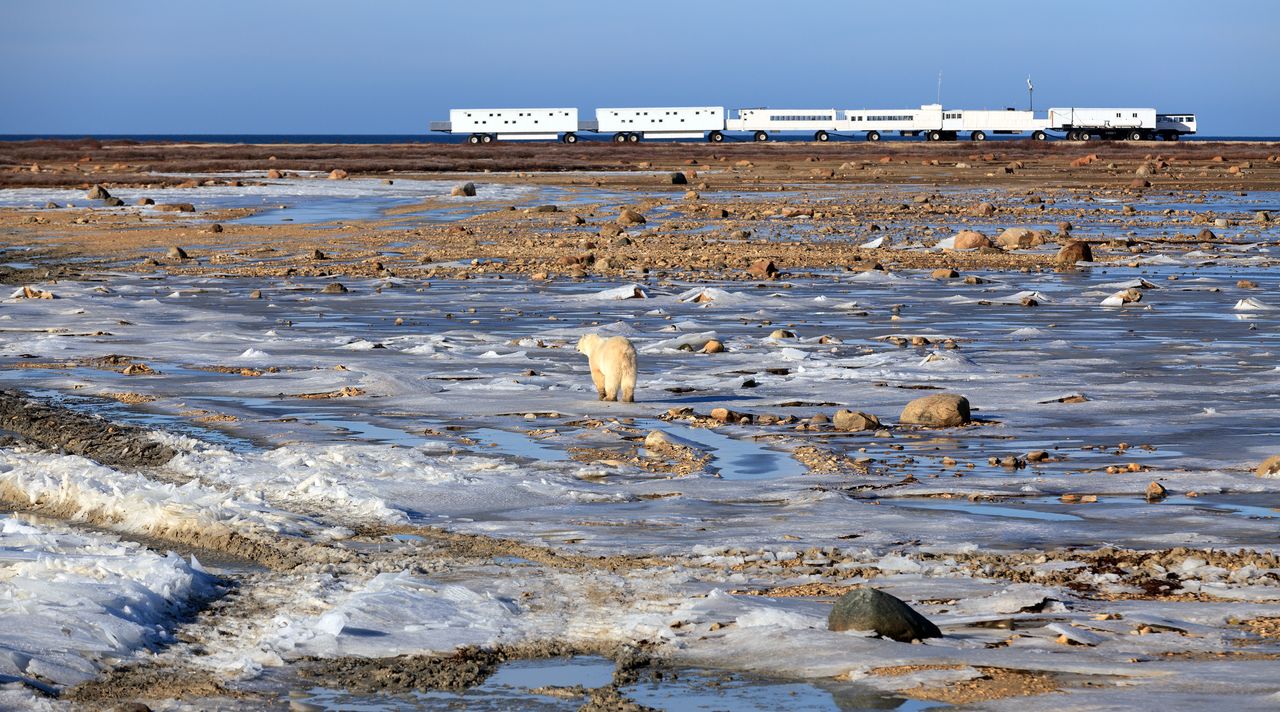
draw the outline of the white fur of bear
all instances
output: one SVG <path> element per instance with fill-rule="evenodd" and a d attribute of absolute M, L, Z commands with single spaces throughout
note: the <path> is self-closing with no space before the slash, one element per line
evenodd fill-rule
<path fill-rule="evenodd" d="M 634 393 L 636 382 L 636 352 L 630 341 L 626 337 L 618 336 L 603 338 L 597 334 L 591 333 L 583 336 L 578 343 L 577 350 L 588 357 L 592 379 L 601 400 L 634 402 Z"/>

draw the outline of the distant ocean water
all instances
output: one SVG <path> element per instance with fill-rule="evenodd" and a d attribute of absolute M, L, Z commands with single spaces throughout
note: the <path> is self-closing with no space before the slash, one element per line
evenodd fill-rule
<path fill-rule="evenodd" d="M 246 144 L 305 144 L 309 143 L 344 144 L 463 143 L 466 139 L 465 135 L 421 133 L 417 134 L 107 134 L 85 135 L 25 134 L 0 134 L 0 142 L 43 140 L 70 140 L 93 139 L 104 141 L 117 141 Z M 1235 141 L 1280 142 L 1280 136 L 1197 136 L 1181 139 L 1185 141 Z M 772 140 L 786 142 L 813 140 L 808 134 L 775 135 Z M 607 134 L 580 133 L 579 138 L 583 141 L 610 141 L 612 136 Z M 832 134 L 832 141 L 864 142 L 861 135 L 839 136 Z M 748 134 L 726 134 L 727 142 L 751 142 Z M 922 141 L 922 137 L 906 137 L 885 135 L 883 141 Z M 995 141 L 1023 139 L 1027 136 L 992 135 L 988 140 Z M 678 142 L 702 142 L 698 139 L 685 139 Z M 672 140 L 653 140 L 654 143 L 666 143 Z"/>

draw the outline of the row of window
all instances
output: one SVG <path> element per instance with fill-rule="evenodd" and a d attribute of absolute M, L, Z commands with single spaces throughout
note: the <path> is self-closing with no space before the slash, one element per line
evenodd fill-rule
<path fill-rule="evenodd" d="M 547 115 L 554 116 L 558 114 L 567 117 L 571 114 L 567 111 L 557 112 L 552 112 L 544 112 L 539 115 Z M 510 115 L 505 112 L 490 112 L 486 115 L 491 118 L 496 117 L 500 117 L 506 115 Z M 533 112 L 517 112 L 517 117 L 531 117 L 535 115 Z M 472 112 L 466 112 L 464 116 L 471 118 L 474 116 Z"/>
<path fill-rule="evenodd" d="M 700 115 L 704 113 L 710 115 L 714 113 L 713 111 L 709 110 L 704 111 L 702 110 L 692 110 L 692 115 Z M 675 115 L 679 115 L 680 111 L 665 111 L 662 115 L 670 116 Z M 641 112 L 633 112 L 634 115 L 639 116 L 647 116 L 651 113 L 647 111 Z M 623 112 L 615 111 L 610 111 L 609 113 L 614 116 L 619 116 Z"/>
<path fill-rule="evenodd" d="M 1166 121 L 1188 123 L 1196 120 L 1194 115 L 1183 115 L 1175 116 L 1164 115 L 1157 117 L 1160 119 Z"/>
<path fill-rule="evenodd" d="M 832 117 L 829 115 L 805 115 L 772 115 L 769 117 L 771 121 L 830 121 Z"/>
<path fill-rule="evenodd" d="M 867 117 L 867 121 L 913 121 L 915 117 L 910 114 L 905 115 L 872 115 Z"/>

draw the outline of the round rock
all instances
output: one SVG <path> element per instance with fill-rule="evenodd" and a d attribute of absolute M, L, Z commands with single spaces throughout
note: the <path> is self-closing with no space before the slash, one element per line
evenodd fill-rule
<path fill-rule="evenodd" d="M 873 631 L 878 635 L 902 642 L 943 637 L 937 626 L 900 599 L 873 588 L 857 588 L 843 595 L 836 603 L 829 614 L 828 629 L 834 631 Z"/>
<path fill-rule="evenodd" d="M 881 426 L 877 417 L 868 413 L 851 411 L 844 409 L 836 411 L 832 420 L 834 427 L 841 431 L 853 431 L 878 430 Z"/>
<path fill-rule="evenodd" d="M 1056 257 L 1057 263 L 1062 266 L 1072 266 L 1081 261 L 1088 262 L 1093 262 L 1092 252 L 1089 243 L 1077 240 L 1071 240 L 1064 245 L 1059 251 Z"/>
<path fill-rule="evenodd" d="M 951 427 L 963 425 L 970 422 L 970 404 L 966 397 L 954 394 L 936 394 L 915 399 L 906 405 L 900 417 L 900 423 L 919 425 L 930 427 Z"/>

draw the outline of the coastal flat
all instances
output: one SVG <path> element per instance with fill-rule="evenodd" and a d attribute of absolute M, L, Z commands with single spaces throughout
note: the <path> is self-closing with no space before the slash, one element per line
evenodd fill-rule
<path fill-rule="evenodd" d="M 31 141 L 0 143 L 0 229 L 6 290 L 0 324 L 2 530 L 0 543 L 15 591 L 57 583 L 58 595 L 1 609 L 28 630 L 9 634 L 3 704 L 30 706 L 58 697 L 87 708 L 122 702 L 252 709 L 268 705 L 525 705 L 535 710 L 695 700 L 731 707 L 752 696 L 809 709 L 893 707 L 915 700 L 1042 709 L 1200 704 L 1209 696 L 1242 709 L 1274 703 L 1280 585 L 1275 536 L 1280 480 L 1259 465 L 1277 453 L 1275 354 L 1280 315 L 1280 144 L 1239 142 L 695 144 L 246 145 Z M 944 636 L 914 644 L 826 628 L 834 600 L 861 585 L 893 593 L 939 626 Z M 576 342 L 586 332 L 628 336 L 639 354 L 636 403 L 599 402 Z M 954 428 L 911 424 L 903 410 L 918 397 L 962 394 L 972 416 Z M 838 429 L 844 409 L 876 417 L 868 430 Z M 96 185 L 122 204 L 88 197 Z"/>

